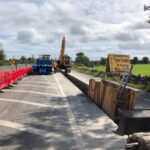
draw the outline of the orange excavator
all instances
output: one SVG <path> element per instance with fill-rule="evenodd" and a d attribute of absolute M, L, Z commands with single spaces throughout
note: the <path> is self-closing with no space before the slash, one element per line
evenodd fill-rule
<path fill-rule="evenodd" d="M 64 69 L 65 71 L 65 73 L 70 73 L 71 71 L 71 58 L 69 57 L 70 56 L 64 55 L 65 51 L 65 37 L 63 37 L 61 51 L 59 60 L 57 61 L 59 69 Z"/>

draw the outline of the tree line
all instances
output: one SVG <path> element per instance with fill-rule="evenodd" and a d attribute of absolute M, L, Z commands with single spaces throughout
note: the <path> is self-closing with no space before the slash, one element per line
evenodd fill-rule
<path fill-rule="evenodd" d="M 133 57 L 135 58 L 131 59 L 131 64 L 146 64 L 150 63 L 150 61 L 148 57 L 143 57 L 143 58 L 139 60 L 138 57 Z"/>
<path fill-rule="evenodd" d="M 92 66 L 106 65 L 107 63 L 107 58 L 103 57 L 100 58 L 100 60 L 92 61 L 86 56 L 85 55 L 83 52 L 79 52 L 76 54 L 75 61 L 75 65 L 79 65 Z M 131 64 L 146 64 L 150 63 L 150 62 L 149 58 L 145 56 L 146 57 L 144 57 L 140 60 L 139 61 L 138 57 L 133 57 L 135 58 L 131 59 Z"/>
<path fill-rule="evenodd" d="M 82 52 L 80 52 L 76 54 L 75 62 L 73 62 L 77 65 L 86 65 L 87 66 L 92 65 L 96 66 L 101 65 L 106 65 L 107 61 L 107 58 L 102 57 L 100 60 L 91 61 L 87 56 L 84 56 L 86 55 Z"/>
<path fill-rule="evenodd" d="M 30 57 L 26 58 L 28 57 L 22 56 L 21 55 L 20 59 L 16 59 L 12 58 L 7 60 L 6 58 L 6 54 L 5 54 L 4 50 L 1 49 L 0 52 L 0 66 L 9 65 L 11 65 L 10 62 L 11 59 L 15 60 L 15 64 L 34 64 L 35 63 L 35 59 L 34 56 Z"/>

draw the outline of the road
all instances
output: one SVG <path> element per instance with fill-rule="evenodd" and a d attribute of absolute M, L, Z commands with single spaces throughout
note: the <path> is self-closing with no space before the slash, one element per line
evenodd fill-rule
<path fill-rule="evenodd" d="M 136 109 L 150 109 L 150 93 L 148 92 L 143 91 L 138 89 L 132 88 L 137 91 L 136 104 Z M 73 71 L 69 74 L 77 78 L 83 82 L 87 84 L 89 84 L 89 80 L 92 79 L 96 80 L 97 82 L 101 81 L 101 78 L 90 76 L 92 75 L 89 75 L 77 72 L 78 71 L 71 70 Z"/>
<path fill-rule="evenodd" d="M 0 91 L 0 150 L 68 150 L 85 150 L 83 149 L 92 150 L 120 150 L 124 149 L 126 141 L 127 136 L 118 136 L 112 132 L 117 128 L 116 124 L 103 113 L 94 103 L 66 78 L 60 73 L 49 75 L 40 75 L 28 76 L 19 81 L 11 87 Z"/>

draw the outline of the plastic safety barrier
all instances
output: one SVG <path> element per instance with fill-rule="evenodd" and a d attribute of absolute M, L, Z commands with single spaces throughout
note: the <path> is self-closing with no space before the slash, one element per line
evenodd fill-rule
<path fill-rule="evenodd" d="M 29 73 L 33 71 L 33 68 L 31 67 L 26 67 L 28 68 L 23 68 L 19 69 L 6 72 L 4 72 L 0 73 L 0 89 L 7 87 L 9 85 L 10 85 L 16 81 L 24 76 L 25 76 Z"/>

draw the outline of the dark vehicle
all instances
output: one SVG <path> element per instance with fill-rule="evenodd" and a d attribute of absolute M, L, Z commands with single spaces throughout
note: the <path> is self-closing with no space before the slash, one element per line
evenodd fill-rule
<path fill-rule="evenodd" d="M 38 59 L 37 60 L 35 65 L 33 65 L 33 72 L 39 74 L 48 74 L 52 72 L 53 70 L 53 63 L 51 59 L 50 60 L 50 55 L 40 55 Z"/>

